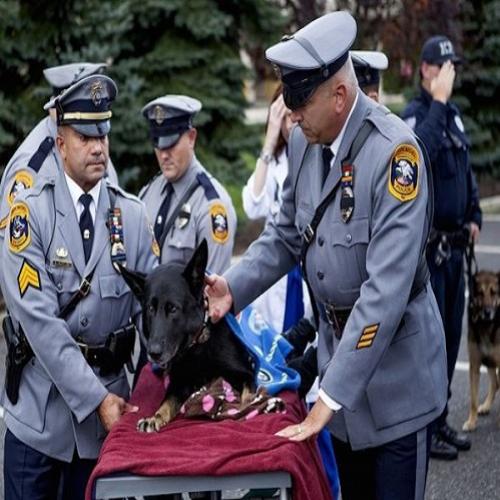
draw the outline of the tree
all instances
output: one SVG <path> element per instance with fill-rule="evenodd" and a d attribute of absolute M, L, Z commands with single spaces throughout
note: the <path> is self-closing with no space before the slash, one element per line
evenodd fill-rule
<path fill-rule="evenodd" d="M 268 43 L 281 33 L 285 15 L 275 4 L 266 0 L 143 0 L 139 2 L 132 0 L 47 0 L 42 2 L 8 0 L 0 3 L 0 104 L 0 164 L 5 164 L 19 142 L 43 115 L 42 105 L 49 96 L 49 91 L 42 77 L 42 69 L 47 66 L 83 60 L 104 61 L 110 64 L 107 73 L 118 83 L 119 93 L 113 108 L 114 115 L 110 137 L 112 158 L 125 184 L 134 191 L 157 171 L 145 120 L 140 113 L 142 106 L 155 97 L 169 93 L 184 93 L 200 99 L 204 105 L 196 123 L 199 129 L 197 153 L 201 161 L 225 183 L 246 177 L 241 156 L 244 151 L 258 149 L 258 136 L 246 127 L 243 122 L 246 103 L 243 91 L 243 82 L 248 72 L 241 61 L 240 49 L 255 43 Z"/>
<path fill-rule="evenodd" d="M 460 106 L 463 113 L 465 126 L 472 143 L 472 166 L 480 174 L 493 174 L 495 178 L 500 178 L 500 37 L 499 33 L 500 19 L 500 0 L 486 0 L 484 1 L 467 1 L 463 2 L 464 63 L 463 70 L 459 70 L 459 93 L 458 97 Z"/>

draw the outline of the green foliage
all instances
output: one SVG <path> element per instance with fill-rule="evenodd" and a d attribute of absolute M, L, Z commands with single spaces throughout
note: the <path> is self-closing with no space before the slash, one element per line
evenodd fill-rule
<path fill-rule="evenodd" d="M 5 165 L 21 140 L 43 115 L 42 106 L 51 93 L 41 73 L 44 67 L 78 61 L 103 61 L 109 64 L 107 73 L 117 82 L 119 93 L 113 108 L 112 130 L 110 135 L 111 155 L 124 185 L 136 192 L 157 169 L 145 121 L 140 112 L 143 106 L 152 99 L 168 93 L 180 93 L 190 95 L 202 100 L 203 108 L 196 121 L 198 129 L 197 156 L 222 182 L 241 183 L 246 179 L 243 151 L 256 152 L 259 146 L 259 137 L 254 128 L 248 128 L 243 122 L 246 103 L 243 91 L 243 80 L 249 75 L 240 58 L 240 50 L 260 44 L 265 45 L 278 38 L 285 20 L 276 2 L 265 0 L 141 0 L 78 0 L 33 2 L 26 0 L 9 0 L 0 2 L 0 165 Z"/>
<path fill-rule="evenodd" d="M 458 82 L 458 98 L 464 117 L 465 125 L 472 142 L 472 163 L 475 170 L 480 174 L 492 174 L 495 178 L 500 178 L 500 35 L 498 29 L 500 25 L 500 0 L 486 0 L 481 2 L 469 1 L 463 2 L 464 55 L 465 63 Z"/>

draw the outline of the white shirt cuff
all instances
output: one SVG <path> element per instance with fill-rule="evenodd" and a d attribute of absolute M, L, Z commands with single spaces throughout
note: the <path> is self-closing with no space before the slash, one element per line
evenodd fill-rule
<path fill-rule="evenodd" d="M 343 408 L 342 407 L 342 406 L 326 394 L 323 389 L 319 389 L 319 390 L 318 394 L 321 399 L 332 411 L 336 412 Z"/>

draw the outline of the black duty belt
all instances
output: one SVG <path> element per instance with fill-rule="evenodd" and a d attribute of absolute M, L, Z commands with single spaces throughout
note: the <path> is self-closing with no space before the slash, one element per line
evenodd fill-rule
<path fill-rule="evenodd" d="M 333 328 L 335 336 L 339 339 L 341 339 L 344 329 L 350 314 L 353 308 L 345 308 L 337 307 L 330 303 L 319 303 L 319 314 L 321 318 Z M 426 287 L 430 277 L 429 271 L 425 261 L 425 259 L 420 259 L 415 278 L 413 283 L 408 302 L 409 303 L 419 295 Z"/>
<path fill-rule="evenodd" d="M 109 333 L 104 344 L 96 345 L 90 345 L 83 342 L 77 338 L 77 344 L 87 362 L 92 366 L 98 367 L 102 376 L 112 373 L 118 373 L 126 363 L 129 371 L 133 372 L 131 361 L 131 357 L 134 346 L 136 329 L 134 324 L 129 324 L 110 333 Z"/>
<path fill-rule="evenodd" d="M 333 328 L 336 337 L 340 339 L 351 312 L 353 308 L 336 308 L 333 304 L 327 303 L 319 303 L 319 313 L 321 318 Z"/>

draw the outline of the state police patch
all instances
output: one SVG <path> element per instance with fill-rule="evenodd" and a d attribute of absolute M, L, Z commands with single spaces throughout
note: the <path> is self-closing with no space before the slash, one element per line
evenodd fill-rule
<path fill-rule="evenodd" d="M 418 181 L 419 155 L 417 150 L 412 144 L 401 144 L 396 149 L 391 159 L 388 188 L 390 193 L 397 199 L 403 202 L 409 201 L 415 198 L 418 192 Z"/>
<path fill-rule="evenodd" d="M 227 214 L 225 207 L 220 203 L 214 203 L 210 208 L 210 213 L 212 225 L 212 236 L 214 240 L 218 243 L 224 243 L 228 240 L 229 236 L 229 232 Z"/>
<path fill-rule="evenodd" d="M 33 185 L 33 178 L 29 172 L 24 170 L 20 170 L 15 176 L 10 190 L 8 194 L 8 203 L 11 207 L 16 197 L 21 191 L 31 188 Z"/>
<path fill-rule="evenodd" d="M 31 241 L 31 237 L 28 219 L 29 219 L 29 208 L 24 202 L 18 202 L 13 205 L 10 212 L 9 223 L 10 238 L 9 239 L 9 249 L 13 252 L 18 253 L 28 247 Z"/>

